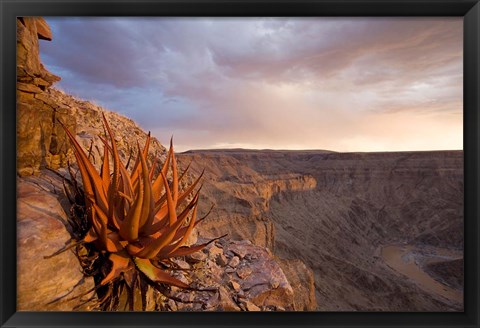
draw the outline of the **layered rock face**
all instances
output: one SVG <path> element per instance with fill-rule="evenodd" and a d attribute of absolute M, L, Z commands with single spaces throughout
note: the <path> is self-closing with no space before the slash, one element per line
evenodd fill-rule
<path fill-rule="evenodd" d="M 225 151 L 193 151 L 177 155 L 179 162 L 184 165 L 192 162 L 191 169 L 195 176 L 201 173 L 206 167 L 206 180 L 210 182 L 205 187 L 207 192 L 202 195 L 204 203 L 203 211 L 207 211 L 210 206 L 215 207 L 201 229 L 202 236 L 211 237 L 228 233 L 231 238 L 239 240 L 249 240 L 254 244 L 274 249 L 275 245 L 275 235 L 273 223 L 268 213 L 269 208 L 272 197 L 277 197 L 285 191 L 300 191 L 312 190 L 316 188 L 316 181 L 311 175 L 292 172 L 285 170 L 278 174 L 267 172 L 263 174 L 259 172 L 252 161 L 246 165 L 242 158 L 237 158 L 234 151 L 229 150 Z M 252 155 L 254 159 L 262 158 L 262 153 L 254 151 Z"/>
<path fill-rule="evenodd" d="M 66 155 L 68 148 L 68 144 L 62 144 L 59 139 L 64 139 L 64 133 L 55 122 L 57 118 L 64 120 L 70 129 L 75 130 L 75 122 L 67 121 L 66 110 L 57 105 L 52 103 L 46 91 L 52 84 L 61 79 L 46 70 L 40 61 L 38 39 L 40 38 L 51 40 L 52 36 L 49 27 L 42 18 L 34 18 L 26 17 L 17 19 L 17 123 L 17 168 L 20 175 L 27 175 L 38 173 L 41 166 L 47 166 L 58 167 L 66 164 Z"/>
<path fill-rule="evenodd" d="M 204 186 L 204 212 L 212 202 L 216 205 L 205 226 L 218 226 L 215 222 L 224 222 L 221 233 L 239 234 L 237 227 L 244 218 L 256 217 L 260 223 L 266 220 L 275 224 L 275 254 L 287 258 L 301 258 L 314 272 L 318 306 L 320 310 L 339 311 L 359 310 L 404 311 L 428 311 L 463 310 L 463 304 L 426 290 L 422 285 L 389 267 L 380 254 L 383 247 L 390 245 L 413 245 L 417 253 L 411 252 L 409 256 L 424 258 L 445 249 L 452 253 L 452 259 L 462 255 L 463 243 L 463 151 L 384 153 L 337 153 L 318 151 L 276 151 L 209 150 L 186 152 L 180 158 L 186 162 L 193 160 L 195 172 L 206 168 L 206 177 L 210 183 Z M 456 262 L 447 258 L 444 265 L 436 265 L 436 272 L 450 272 L 456 275 L 463 274 Z M 457 279 L 453 279 L 459 293 L 464 292 Z M 209 231 L 200 230 L 200 234 L 209 235 Z M 239 216 L 232 221 L 229 213 Z M 249 223 L 250 229 L 255 229 L 255 224 Z M 238 238 L 248 238 L 245 234 Z"/>
<path fill-rule="evenodd" d="M 17 170 L 20 176 L 26 176 L 39 173 L 42 168 L 58 169 L 67 165 L 67 161 L 73 159 L 71 148 L 65 133 L 58 120 L 62 122 L 74 133 L 78 135 L 86 149 L 93 145 L 93 156 L 101 157 L 96 148 L 103 149 L 103 144 L 97 135 L 103 135 L 102 112 L 106 115 L 107 119 L 115 131 L 122 159 L 126 159 L 131 151 L 136 155 L 136 140 L 143 144 L 147 134 L 131 120 L 118 114 L 107 111 L 89 102 L 77 99 L 53 88 L 52 84 L 61 78 L 47 71 L 40 61 L 38 39 L 51 40 L 52 36 L 49 27 L 42 17 L 23 17 L 17 19 Z M 156 154 L 164 159 L 165 148 L 153 137 L 149 156 L 152 158 Z M 98 166 L 101 161 L 97 160 Z"/>

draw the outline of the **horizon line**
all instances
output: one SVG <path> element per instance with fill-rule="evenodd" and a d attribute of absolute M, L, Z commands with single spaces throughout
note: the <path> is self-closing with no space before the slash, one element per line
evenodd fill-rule
<path fill-rule="evenodd" d="M 247 148 L 235 147 L 233 148 L 202 148 L 190 149 L 183 151 L 176 152 L 179 154 L 193 152 L 198 152 L 231 151 L 243 151 L 266 152 L 314 152 L 337 153 L 388 153 L 411 152 L 447 152 L 464 151 L 464 149 L 441 149 L 419 150 L 386 150 L 364 151 L 339 151 L 324 149 L 313 148 L 305 149 L 284 149 L 262 148 Z"/>

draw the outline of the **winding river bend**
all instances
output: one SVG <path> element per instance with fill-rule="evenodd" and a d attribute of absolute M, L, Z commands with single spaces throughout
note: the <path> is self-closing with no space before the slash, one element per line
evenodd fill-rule
<path fill-rule="evenodd" d="M 420 264 L 420 261 L 424 263 L 430 263 L 441 262 L 447 260 L 453 260 L 462 257 L 454 252 L 447 250 L 436 248 L 435 252 L 425 253 L 420 251 L 414 247 L 409 245 L 403 246 L 391 245 L 382 247 L 381 254 L 386 264 L 392 269 L 414 281 L 417 286 L 428 292 L 437 294 L 449 300 L 459 303 L 463 303 L 463 292 L 448 286 L 434 279 L 427 273 L 424 270 Z"/>

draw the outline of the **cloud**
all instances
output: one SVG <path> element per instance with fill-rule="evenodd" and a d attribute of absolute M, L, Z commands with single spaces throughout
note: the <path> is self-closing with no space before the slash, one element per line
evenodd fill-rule
<path fill-rule="evenodd" d="M 462 147 L 462 83 L 462 20 L 458 18 L 55 18 L 47 18 L 54 35 L 53 42 L 41 42 L 42 57 L 48 68 L 63 77 L 59 85 L 67 91 L 96 102 L 130 117 L 165 141 L 174 133 L 180 149 L 213 147 L 221 145 L 242 145 L 259 148 L 324 148 L 336 150 L 396 150 L 407 146 L 416 149 L 434 149 Z M 404 135 L 398 125 L 415 126 L 416 130 Z M 442 138 L 447 130 L 451 132 L 453 143 Z M 424 125 L 425 134 L 418 132 L 420 123 Z"/>

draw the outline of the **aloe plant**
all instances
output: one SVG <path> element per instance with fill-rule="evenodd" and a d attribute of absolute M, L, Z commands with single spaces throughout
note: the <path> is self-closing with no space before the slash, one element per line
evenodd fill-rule
<path fill-rule="evenodd" d="M 90 161 L 89 156 L 64 124 L 60 123 L 64 129 L 72 145 L 83 183 L 84 211 L 86 215 L 87 227 L 86 233 L 77 244 L 87 244 L 93 246 L 98 252 L 101 258 L 107 259 L 101 267 L 101 278 L 97 280 L 96 289 L 109 287 L 99 302 L 106 304 L 106 300 L 113 290 L 120 291 L 126 286 L 128 293 L 128 301 L 131 311 L 134 307 L 133 292 L 136 288 L 141 288 L 143 309 L 145 309 L 145 286 L 149 285 L 161 291 L 163 286 L 175 286 L 180 288 L 189 289 L 189 285 L 170 275 L 166 269 L 171 265 L 171 258 L 188 255 L 202 249 L 211 242 L 190 246 L 184 245 L 195 226 L 205 218 L 197 219 L 197 213 L 200 188 L 196 190 L 203 173 L 190 185 L 181 190 L 180 181 L 185 177 L 187 169 L 179 176 L 172 140 L 164 163 L 156 177 L 157 160 L 149 166 L 146 160 L 150 143 L 149 133 L 142 150 L 137 142 L 138 155 L 133 166 L 130 170 L 120 160 L 114 134 L 103 114 L 104 126 L 106 130 L 105 137 L 100 137 L 104 145 L 102 165 L 99 172 Z M 171 182 L 166 178 L 170 172 Z"/>

